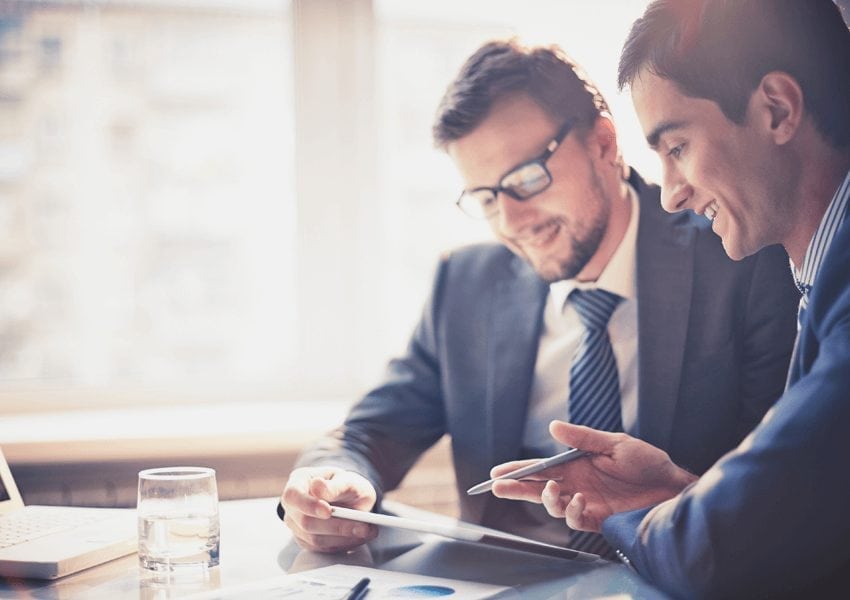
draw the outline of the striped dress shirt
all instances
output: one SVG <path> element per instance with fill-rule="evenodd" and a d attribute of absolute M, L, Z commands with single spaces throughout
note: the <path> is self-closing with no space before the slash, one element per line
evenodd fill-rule
<path fill-rule="evenodd" d="M 800 269 L 797 269 L 793 262 L 790 263 L 795 283 L 802 294 L 798 312 L 798 329 L 799 331 L 801 317 L 808 305 L 809 295 L 823 260 L 828 251 L 834 236 L 844 220 L 850 200 L 850 171 L 848 171 L 842 183 L 838 188 L 808 246 Z"/>

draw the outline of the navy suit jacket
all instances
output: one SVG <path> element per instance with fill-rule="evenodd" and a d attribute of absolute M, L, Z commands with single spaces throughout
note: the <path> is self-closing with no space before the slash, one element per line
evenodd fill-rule
<path fill-rule="evenodd" d="M 492 503 L 512 502 L 488 495 L 466 496 L 465 489 L 486 478 L 492 465 L 521 457 L 523 431 L 548 287 L 525 262 L 500 244 L 482 244 L 457 251 L 440 261 L 431 295 L 405 355 L 391 362 L 383 382 L 355 405 L 342 426 L 304 452 L 296 465 L 334 465 L 360 472 L 372 481 L 379 494 L 396 487 L 418 457 L 445 434 L 450 434 L 462 519 L 506 529 L 510 524 L 496 522 Z M 707 220 L 684 213 L 670 215 L 660 208 L 658 186 L 645 184 L 636 174 L 630 179 L 641 200 L 637 245 L 638 349 L 638 412 L 634 434 L 668 451 L 676 462 L 700 474 L 747 434 L 782 393 L 796 329 L 796 307 L 799 296 L 790 279 L 787 255 L 777 246 L 738 263 L 729 260 Z"/>
<path fill-rule="evenodd" d="M 679 597 L 764 597 L 824 598 L 847 594 L 847 577 L 850 572 L 850 348 L 850 219 L 845 218 L 829 249 L 810 295 L 810 302 L 803 319 L 786 392 L 750 436 L 678 497 L 652 508 L 614 515 L 605 520 L 602 531 L 611 544 L 622 549 L 639 571 L 658 586 Z"/>

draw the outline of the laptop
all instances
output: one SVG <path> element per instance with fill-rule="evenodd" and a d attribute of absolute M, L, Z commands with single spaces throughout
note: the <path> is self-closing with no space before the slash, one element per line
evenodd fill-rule
<path fill-rule="evenodd" d="M 4 456 L 0 450 L 0 576 L 45 579 L 54 579 L 137 551 L 137 522 L 135 509 L 120 509 L 38 506 L 25 506 Z"/>

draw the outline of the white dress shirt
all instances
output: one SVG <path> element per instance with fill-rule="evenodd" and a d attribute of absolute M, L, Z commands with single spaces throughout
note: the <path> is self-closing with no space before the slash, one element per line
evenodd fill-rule
<path fill-rule="evenodd" d="M 637 414 L 638 379 L 637 366 L 638 340 L 636 284 L 636 245 L 639 216 L 639 204 L 636 192 L 630 187 L 631 217 L 623 239 L 596 282 L 579 282 L 574 279 L 552 283 L 544 310 L 543 322 L 523 439 L 524 450 L 532 455 L 547 456 L 562 451 L 563 447 L 550 437 L 548 426 L 552 419 L 569 420 L 569 400 L 570 368 L 584 331 L 584 327 L 576 310 L 567 299 L 573 289 L 605 289 L 624 298 L 614 311 L 609 322 L 608 331 L 618 369 L 624 430 L 629 433 L 635 425 Z"/>

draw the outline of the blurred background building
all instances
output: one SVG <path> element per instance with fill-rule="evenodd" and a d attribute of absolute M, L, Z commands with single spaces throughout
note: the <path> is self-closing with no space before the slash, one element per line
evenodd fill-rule
<path fill-rule="evenodd" d="M 295 269 L 291 55 L 287 13 L 278 3 L 100 2 L 30 2 L 7 5 L 0 24 L 0 298 L 0 381 L 40 403 L 38 392 L 58 393 L 70 404 L 94 402 L 70 391 L 105 392 L 105 402 L 120 401 L 120 392 L 144 386 L 215 389 L 219 384 L 281 381 L 291 376 L 295 311 L 292 295 Z M 16 408 L 12 397 L 1 408 Z"/>

